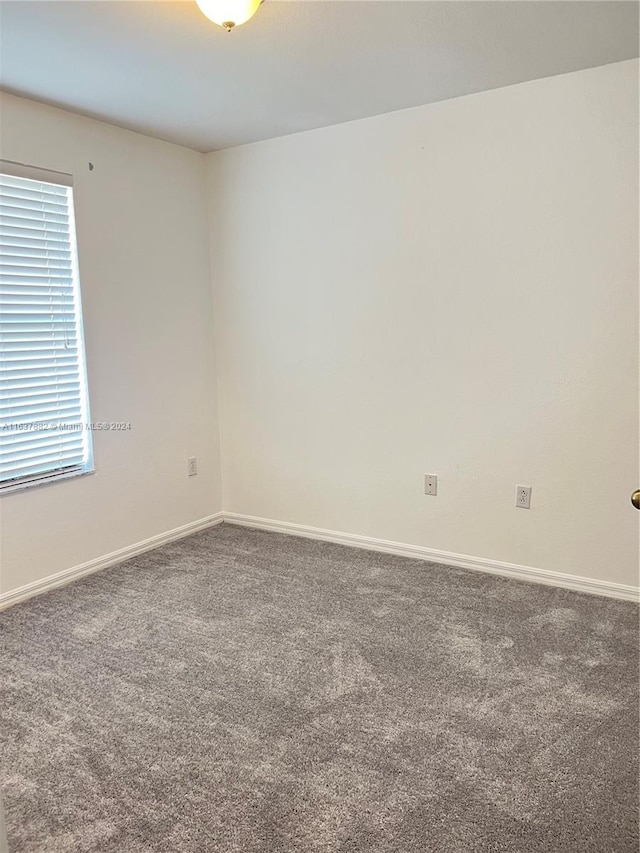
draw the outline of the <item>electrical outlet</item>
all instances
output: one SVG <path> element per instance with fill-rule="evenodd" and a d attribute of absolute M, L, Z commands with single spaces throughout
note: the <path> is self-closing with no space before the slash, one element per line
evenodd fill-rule
<path fill-rule="evenodd" d="M 436 496 L 437 494 L 437 475 L 431 474 L 424 474 L 424 491 L 425 495 Z"/>
<path fill-rule="evenodd" d="M 516 487 L 516 499 L 515 503 L 516 507 L 527 509 L 530 509 L 531 501 L 531 487 L 518 485 Z"/>
<path fill-rule="evenodd" d="M 193 476 L 197 475 L 197 457 L 191 457 L 187 459 L 187 472 L 188 476 Z"/>

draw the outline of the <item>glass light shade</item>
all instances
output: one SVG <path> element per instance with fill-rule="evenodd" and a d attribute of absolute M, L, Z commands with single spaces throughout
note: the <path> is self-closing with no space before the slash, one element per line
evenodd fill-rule
<path fill-rule="evenodd" d="M 205 16 L 215 23 L 230 31 L 233 27 L 238 26 L 248 21 L 255 13 L 263 0 L 196 0 L 197 5 Z"/>

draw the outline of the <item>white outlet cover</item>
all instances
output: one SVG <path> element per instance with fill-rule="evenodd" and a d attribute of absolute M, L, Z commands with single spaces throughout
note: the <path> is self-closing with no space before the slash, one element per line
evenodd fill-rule
<path fill-rule="evenodd" d="M 424 491 L 425 495 L 437 496 L 437 475 L 431 474 L 425 474 L 424 479 Z"/>
<path fill-rule="evenodd" d="M 530 509 L 531 503 L 531 494 L 532 488 L 528 486 L 518 485 L 516 487 L 516 495 L 515 506 L 521 508 L 526 509 Z"/>

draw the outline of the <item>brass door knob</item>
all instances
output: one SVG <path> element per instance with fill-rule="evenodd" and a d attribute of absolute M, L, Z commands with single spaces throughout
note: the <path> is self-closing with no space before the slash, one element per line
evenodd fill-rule
<path fill-rule="evenodd" d="M 634 491 L 632 495 L 631 496 L 631 502 L 635 508 L 640 510 L 640 489 L 635 491 Z"/>

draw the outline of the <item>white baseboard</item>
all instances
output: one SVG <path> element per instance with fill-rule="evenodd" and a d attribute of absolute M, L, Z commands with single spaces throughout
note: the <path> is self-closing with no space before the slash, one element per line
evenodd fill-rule
<path fill-rule="evenodd" d="M 608 597 L 635 602 L 640 601 L 640 591 L 637 587 L 493 560 L 437 550 L 422 546 L 411 545 L 359 535 L 350 534 L 287 522 L 283 522 L 235 513 L 223 512 L 224 521 L 232 524 L 335 543 L 358 548 L 393 554 L 456 567 Z"/>
<path fill-rule="evenodd" d="M 160 534 L 13 590 L 0 594 L 0 610 L 49 590 L 66 584 L 78 578 L 117 564 L 143 553 L 226 521 L 231 524 L 334 543 L 362 549 L 382 552 L 527 581 L 634 602 L 640 601 L 640 591 L 637 587 L 465 555 L 365 536 L 228 512 L 220 512 Z"/>
<path fill-rule="evenodd" d="M 206 517 L 154 536 L 108 554 L 10 591 L 0 594 L 0 610 L 49 590 L 66 584 L 81 577 L 125 561 L 140 554 L 176 540 L 183 538 L 210 527 L 220 524 L 223 520 L 223 512 Z"/>

